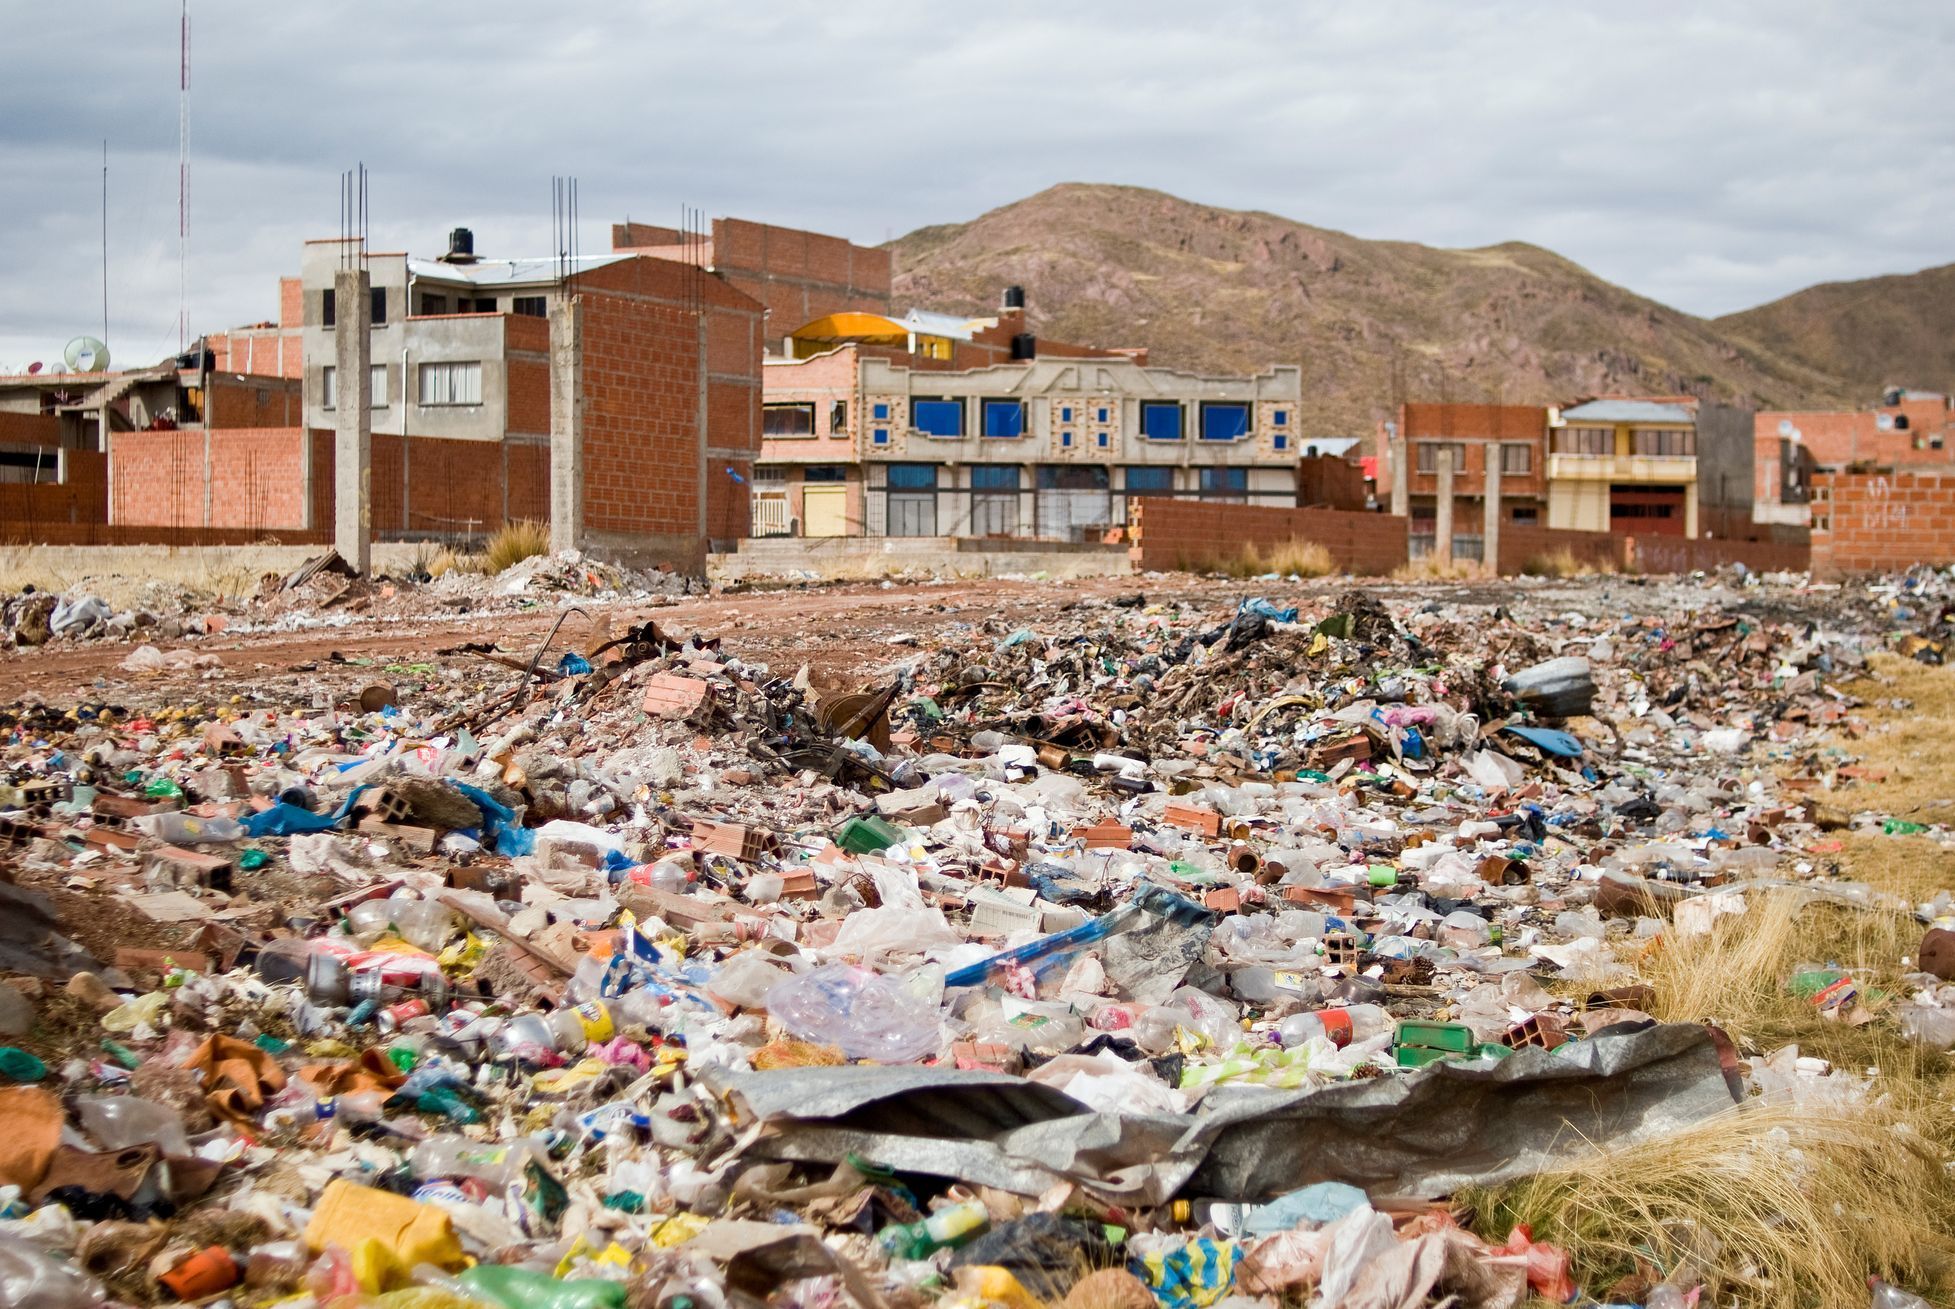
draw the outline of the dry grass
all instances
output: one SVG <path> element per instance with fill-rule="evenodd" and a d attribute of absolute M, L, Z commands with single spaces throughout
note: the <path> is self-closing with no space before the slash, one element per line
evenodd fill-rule
<path fill-rule="evenodd" d="M 1456 559 L 1449 564 L 1442 564 L 1437 555 L 1429 554 L 1400 565 L 1391 574 L 1392 580 L 1403 582 L 1430 581 L 1458 581 L 1484 579 L 1492 576 L 1491 572 L 1479 561 Z"/>
<path fill-rule="evenodd" d="M 1292 538 L 1280 544 L 1265 548 L 1253 542 L 1245 544 L 1237 556 L 1216 566 L 1213 570 L 1234 578 L 1249 578 L 1273 574 L 1306 578 L 1327 576 L 1337 571 L 1337 566 L 1328 549 L 1320 543 L 1300 538 Z"/>
<path fill-rule="evenodd" d="M 1461 1197 L 1475 1213 L 1477 1231 L 1504 1234 L 1517 1222 L 1530 1223 L 1536 1239 L 1563 1245 L 1574 1254 L 1583 1285 L 1601 1298 L 1617 1280 L 1652 1266 L 1662 1276 L 1687 1262 L 1711 1287 L 1705 1303 L 1829 1307 L 1864 1303 L 1869 1272 L 1915 1286 L 1943 1281 L 1955 1252 L 1944 1234 L 1955 1217 L 1955 1193 L 1948 1184 L 1940 1151 L 1922 1137 L 1911 1114 L 1894 1105 L 1873 1105 L 1827 1116 L 1785 1105 L 1746 1105 L 1655 1141 L 1583 1156 L 1566 1167 L 1511 1186 Z"/>
<path fill-rule="evenodd" d="M 1847 744 L 1863 767 L 1887 773 L 1882 781 L 1859 781 L 1839 793 L 1838 803 L 1857 809 L 1871 809 L 1922 822 L 1955 823 L 1955 732 L 1948 726 L 1955 721 L 1955 668 L 1925 665 L 1893 654 L 1877 654 L 1870 659 L 1871 675 L 1842 688 L 1868 702 L 1864 715 L 1873 729 L 1865 739 Z M 1906 708 L 1893 703 L 1898 700 L 1909 702 Z"/>
<path fill-rule="evenodd" d="M 1616 573 L 1618 569 L 1612 560 L 1592 561 L 1578 557 L 1566 546 L 1528 557 L 1521 569 L 1523 575 L 1559 578 Z"/>
<path fill-rule="evenodd" d="M 520 520 L 504 524 L 489 539 L 483 551 L 485 570 L 492 574 L 501 572 L 525 559 L 547 553 L 549 549 L 549 538 L 547 526 L 533 520 Z"/>

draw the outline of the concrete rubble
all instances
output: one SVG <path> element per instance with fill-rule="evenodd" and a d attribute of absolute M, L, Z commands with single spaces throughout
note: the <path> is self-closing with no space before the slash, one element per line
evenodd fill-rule
<path fill-rule="evenodd" d="M 1448 1200 L 1608 1146 L 1660 1140 L 1748 1101 L 1834 1078 L 1793 1051 L 1742 1048 L 1715 1027 L 1649 1017 L 1648 954 L 1779 887 L 1847 906 L 1892 906 L 1818 854 L 1836 832 L 1922 830 L 1836 799 L 1859 706 L 1840 689 L 1880 647 L 1938 661 L 1955 582 L 1927 572 L 1874 585 L 1822 622 L 1791 586 L 1621 583 L 1589 604 L 1522 591 L 1485 604 L 1391 591 L 1191 601 L 1097 594 L 1023 625 L 996 618 L 885 638 L 873 674 L 842 690 L 657 619 L 561 624 L 541 646 L 468 642 L 393 669 L 322 665 L 311 679 L 255 684 L 240 662 L 178 643 L 211 614 L 114 612 L 84 597 L 12 596 L 0 614 L 16 643 L 153 636 L 92 699 L 0 708 L 0 1287 L 16 1306 L 205 1303 L 407 1309 L 883 1305 L 1511 1305 L 1576 1295 L 1569 1252 L 1515 1231 L 1472 1230 Z M 496 577 L 402 583 L 404 604 L 646 600 L 677 584 L 547 555 Z M 1798 979 L 1848 1021 L 1893 1024 L 1932 1048 L 1955 1046 L 1955 946 L 1924 947 L 1915 990 L 1882 1001 L 1819 969 Z M 395 597 L 322 566 L 218 621 L 238 632 Z M 1948 897 L 1917 911 L 1940 928 L 1955 919 Z"/>

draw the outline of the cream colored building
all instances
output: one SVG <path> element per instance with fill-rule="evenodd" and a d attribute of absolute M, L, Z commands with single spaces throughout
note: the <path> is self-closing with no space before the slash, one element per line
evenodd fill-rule
<path fill-rule="evenodd" d="M 1644 535 L 1698 536 L 1698 471 L 1696 413 L 1693 403 L 1627 399 L 1598 399 L 1562 410 L 1550 410 L 1547 479 L 1548 525 L 1553 528 Z"/>

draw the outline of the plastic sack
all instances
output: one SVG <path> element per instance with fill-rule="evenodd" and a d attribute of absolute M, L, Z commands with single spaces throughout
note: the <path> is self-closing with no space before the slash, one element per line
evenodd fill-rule
<path fill-rule="evenodd" d="M 832 964 L 780 982 L 767 992 L 766 1007 L 793 1035 L 801 1039 L 840 1047 L 846 1056 L 888 1063 L 910 1063 L 937 1051 L 942 1044 L 941 1015 L 934 1007 L 925 1006 L 897 981 L 849 964 Z"/>
<path fill-rule="evenodd" d="M 65 636 L 72 633 L 85 632 L 110 620 L 114 613 L 107 604 L 98 598 L 89 595 L 70 599 L 65 599 L 58 603 L 49 621 L 50 631 L 57 636 Z"/>
<path fill-rule="evenodd" d="M 57 1261 L 27 1242 L 11 1236 L 0 1235 L 0 1304 L 13 1309 L 90 1309 L 105 1303 L 105 1290 L 91 1277 L 69 1265 Z"/>

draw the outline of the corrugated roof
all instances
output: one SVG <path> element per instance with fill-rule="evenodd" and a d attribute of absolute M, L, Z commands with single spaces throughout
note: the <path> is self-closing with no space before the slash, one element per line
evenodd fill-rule
<path fill-rule="evenodd" d="M 408 269 L 413 277 L 467 283 L 478 286 L 508 286 L 555 283 L 559 274 L 561 264 L 555 256 L 535 258 L 503 259 L 485 259 L 470 263 L 452 263 L 435 260 L 409 258 Z M 639 256 L 631 254 L 601 254 L 579 257 L 571 262 L 575 271 L 586 271 Z"/>
<path fill-rule="evenodd" d="M 1640 423 L 1691 426 L 1695 421 L 1693 414 L 1685 408 L 1646 401 L 1622 400 L 1595 400 L 1561 411 L 1564 420 L 1615 423 Z"/>

